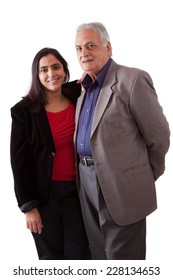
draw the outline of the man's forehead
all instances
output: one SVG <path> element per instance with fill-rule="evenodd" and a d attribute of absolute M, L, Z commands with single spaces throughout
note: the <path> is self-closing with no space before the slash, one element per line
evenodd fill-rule
<path fill-rule="evenodd" d="M 76 40 L 81 38 L 83 40 L 94 40 L 94 41 L 98 39 L 99 38 L 100 38 L 99 34 L 95 31 L 90 29 L 84 29 L 86 30 L 81 30 L 76 33 Z"/>
<path fill-rule="evenodd" d="M 77 46 L 82 45 L 86 46 L 90 44 L 95 44 L 95 41 L 89 40 L 84 41 L 86 40 L 82 41 L 84 40 L 79 41 L 81 40 L 76 40 L 76 44 Z"/>

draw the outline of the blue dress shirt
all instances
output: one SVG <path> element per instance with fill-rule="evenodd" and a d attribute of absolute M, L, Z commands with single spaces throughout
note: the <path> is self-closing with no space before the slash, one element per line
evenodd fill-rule
<path fill-rule="evenodd" d="M 101 70 L 97 76 L 96 80 L 93 82 L 90 76 L 87 74 L 84 79 L 82 83 L 82 84 L 85 89 L 85 98 L 83 107 L 80 114 L 77 135 L 77 153 L 82 156 L 88 156 L 92 157 L 92 153 L 90 145 L 90 138 L 93 119 L 98 97 L 104 80 L 108 69 L 112 60 L 111 57 Z"/>

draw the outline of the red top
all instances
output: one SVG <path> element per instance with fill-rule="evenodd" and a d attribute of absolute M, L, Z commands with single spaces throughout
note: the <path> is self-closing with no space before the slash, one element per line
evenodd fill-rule
<path fill-rule="evenodd" d="M 75 110 L 74 106 L 70 103 L 68 107 L 63 110 L 62 111 L 53 113 L 54 112 L 47 112 L 46 111 L 49 122 L 52 134 L 54 141 L 56 151 L 56 155 L 54 156 L 53 161 L 52 180 L 57 180 L 72 181 L 76 180 L 75 159 L 75 155 L 73 139 L 74 132 L 75 126 Z"/>

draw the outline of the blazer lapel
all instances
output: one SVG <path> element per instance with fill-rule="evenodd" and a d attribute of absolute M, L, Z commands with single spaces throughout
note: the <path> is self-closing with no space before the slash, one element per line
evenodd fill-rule
<path fill-rule="evenodd" d="M 98 125 L 103 114 L 108 104 L 112 94 L 115 89 L 113 89 L 114 84 L 117 82 L 116 75 L 117 77 L 117 64 L 113 61 L 112 61 L 105 78 L 102 89 L 101 90 L 98 99 L 95 111 L 94 116 L 91 133 L 91 137 L 92 136 L 95 130 Z M 77 130 L 78 126 L 78 122 L 80 114 L 81 109 L 83 104 L 85 95 L 85 91 L 83 89 L 82 92 L 79 98 L 78 98 L 76 110 L 76 127 L 74 137 L 74 141 L 76 138 Z"/>
<path fill-rule="evenodd" d="M 116 69 L 117 67 L 115 62 L 113 60 L 109 68 L 104 81 L 103 86 L 100 92 L 95 110 L 92 126 L 91 133 L 91 138 L 93 134 L 100 121 L 103 114 L 108 104 L 110 99 L 113 92 L 113 87 L 116 82 Z"/>
<path fill-rule="evenodd" d="M 54 156 L 55 153 L 55 148 L 53 139 L 51 131 L 49 124 L 48 119 L 46 115 L 46 111 L 45 111 L 44 107 L 41 107 L 40 111 L 35 113 L 37 123 L 40 130 L 40 132 L 43 142 L 44 140 L 45 145 L 49 151 L 51 151 Z"/>
<path fill-rule="evenodd" d="M 75 123 L 76 128 L 75 126 L 74 140 L 75 142 L 77 132 L 78 122 L 81 109 L 82 109 L 82 105 L 84 101 L 85 93 L 84 89 L 82 87 L 82 91 L 80 96 L 77 101 L 75 116 L 75 121 L 76 125 Z"/>

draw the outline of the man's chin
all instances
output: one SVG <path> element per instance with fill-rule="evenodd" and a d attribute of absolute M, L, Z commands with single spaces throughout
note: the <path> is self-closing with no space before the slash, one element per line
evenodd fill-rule
<path fill-rule="evenodd" d="M 94 69 L 90 67 L 84 67 L 86 66 L 82 67 L 83 71 L 87 72 L 91 72 L 92 73 Z"/>

